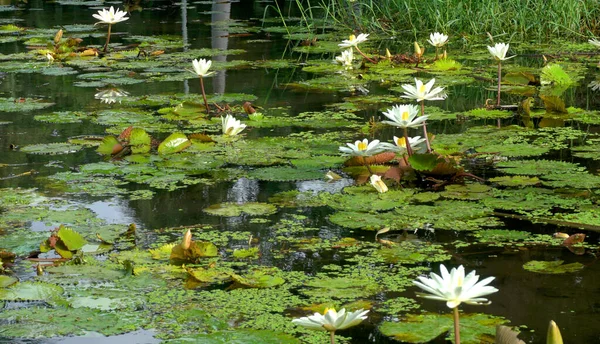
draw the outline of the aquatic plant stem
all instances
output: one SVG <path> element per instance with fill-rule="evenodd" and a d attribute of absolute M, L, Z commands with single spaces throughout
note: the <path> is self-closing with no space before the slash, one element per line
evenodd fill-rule
<path fill-rule="evenodd" d="M 412 147 L 410 146 L 408 134 L 408 130 L 405 126 L 405 128 L 403 128 L 403 132 L 406 146 L 406 149 L 409 157 L 413 155 Z"/>
<path fill-rule="evenodd" d="M 362 156 L 362 159 L 364 164 L 367 168 L 371 176 L 372 174 L 373 176 L 373 173 L 369 165 L 366 160 L 366 157 L 364 156 Z"/>
<path fill-rule="evenodd" d="M 205 90 L 203 81 L 203 77 L 201 76 L 199 76 L 201 89 L 202 94 L 205 106 L 207 113 L 211 111 L 210 110 L 205 93 Z"/>
<path fill-rule="evenodd" d="M 455 339 L 455 344 L 460 344 L 460 337 L 459 318 L 459 312 L 458 307 L 455 307 L 453 310 L 454 325 Z"/>
<path fill-rule="evenodd" d="M 112 24 L 109 24 L 108 27 L 107 39 L 105 44 L 103 48 L 103 52 L 106 53 L 107 51 L 108 46 L 111 34 L 111 30 Z"/>
<path fill-rule="evenodd" d="M 501 61 L 499 61 L 498 64 L 498 76 L 497 95 L 497 107 L 499 107 L 501 102 L 500 103 L 501 89 Z"/>
<path fill-rule="evenodd" d="M 330 331 L 330 342 L 331 344 L 335 344 L 335 331 Z"/>
<path fill-rule="evenodd" d="M 435 60 L 438 60 L 439 52 L 438 54 L 439 49 L 440 48 L 436 46 L 435 48 L 436 50 Z"/>
<path fill-rule="evenodd" d="M 366 59 L 370 62 L 374 64 L 377 64 L 377 62 L 366 56 L 358 47 L 359 46 L 355 46 L 356 50 Z"/>
<path fill-rule="evenodd" d="M 431 149 L 430 142 L 428 136 L 426 124 L 426 121 L 424 121 L 423 124 L 423 131 L 427 149 L 427 153 L 431 153 L 432 150 Z M 425 115 L 424 114 L 424 100 L 422 100 L 421 103 L 421 116 Z"/>

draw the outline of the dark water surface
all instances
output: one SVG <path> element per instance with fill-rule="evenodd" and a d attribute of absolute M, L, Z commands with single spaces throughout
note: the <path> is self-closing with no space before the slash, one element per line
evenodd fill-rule
<path fill-rule="evenodd" d="M 560 326 L 566 343 L 600 343 L 600 266 L 586 257 L 576 257 L 565 248 L 540 250 L 528 249 L 505 252 L 502 248 L 470 247 L 464 251 L 456 250 L 452 264 L 466 264 L 483 276 L 497 276 L 493 284 L 500 292 L 489 297 L 494 302 L 484 309 L 473 306 L 460 307 L 466 313 L 482 312 L 506 317 L 515 325 L 525 325 L 533 331 L 524 332 L 523 339 L 532 343 L 542 343 L 548 321 L 552 319 Z M 225 57 L 228 59 L 265 60 L 282 58 L 303 59 L 307 57 L 283 52 L 288 42 L 279 35 L 266 36 L 263 32 L 246 37 L 226 36 L 224 29 L 211 27 L 208 23 L 229 18 L 254 21 L 258 26 L 269 1 L 238 1 L 213 3 L 201 2 L 141 1 L 142 12 L 132 12 L 130 20 L 115 25 L 111 44 L 126 43 L 122 38 L 128 35 L 182 35 L 192 49 L 209 47 L 246 50 L 245 54 Z M 152 242 L 152 229 L 190 225 L 199 223 L 251 231 L 259 238 L 271 235 L 263 226 L 205 215 L 201 209 L 220 202 L 266 201 L 273 194 L 284 190 L 325 188 L 321 182 L 271 183 L 242 179 L 236 182 L 221 183 L 211 186 L 197 185 L 170 192 L 157 190 L 153 200 L 131 201 L 117 197 L 105 199 L 74 197 L 80 202 L 96 212 L 99 217 L 114 223 L 136 223 L 147 235 L 148 243 Z M 0 180 L 0 187 L 45 187 L 37 178 L 103 159 L 94 150 L 86 149 L 76 154 L 53 156 L 29 155 L 9 149 L 11 145 L 22 146 L 35 143 L 64 142 L 71 136 L 89 134 L 104 135 L 105 127 L 87 122 L 80 124 L 45 124 L 33 120 L 34 113 L 0 113 L 0 121 L 10 121 L 14 123 L 0 126 L 0 163 L 21 164 L 0 170 L 1 178 L 35 169 L 37 176 Z M 347 94 L 296 91 L 279 86 L 287 82 L 313 77 L 297 69 L 282 69 L 276 72 L 264 69 L 219 71 L 215 77 L 206 79 L 207 93 L 244 93 L 257 95 L 258 99 L 255 103 L 263 107 L 290 106 L 293 113 L 324 109 L 324 105 L 340 101 Z M 50 111 L 69 110 L 88 111 L 111 107 L 95 99 L 96 87 L 74 87 L 72 83 L 79 80 L 76 75 L 54 76 L 22 74 L 1 74 L 0 95 L 4 97 L 44 98 L 57 104 Z M 100 7 L 65 5 L 38 0 L 30 0 L 26 3 L 18 3 L 19 10 L 14 12 L 0 12 L 0 20 L 11 19 L 21 26 L 40 28 L 56 28 L 60 25 L 94 23 L 92 16 Z M 493 92 L 476 85 L 449 87 L 451 97 L 440 106 L 453 111 L 468 110 L 479 106 L 488 98 L 493 98 Z M 182 93 L 199 94 L 199 85 L 194 79 L 182 82 L 141 83 L 121 87 L 133 96 L 156 93 Z M 568 263 L 579 261 L 587 266 L 578 273 L 562 275 L 533 274 L 522 269 L 523 263 L 532 260 L 564 260 Z M 77 338 L 25 341 L 21 343 L 155 343 L 151 333 L 143 331 L 104 339 Z M 568 90 L 566 103 L 586 108 L 599 108 L 600 102 L 586 86 Z M 381 343 L 392 342 L 379 334 L 374 327 L 362 326 L 351 332 L 355 343 L 375 342 Z M 507 221 L 508 228 L 548 234 L 558 230 L 553 225 L 533 225 L 527 221 Z M 328 231 L 327 210 L 314 209 L 311 226 Z M 432 126 L 430 130 L 439 133 L 453 133 L 466 129 L 460 124 Z M 0 52 L 5 54 L 24 51 L 24 45 L 19 42 L 0 44 Z M 452 242 L 465 234 L 439 231 L 433 239 L 440 242 Z M 441 303 L 422 299 L 422 309 L 447 313 L 448 309 Z M 84 37 L 85 44 L 104 44 L 104 37 Z M 302 262 L 289 261 L 287 268 L 298 268 L 305 266 Z M 250 39 L 268 39 L 270 43 L 247 43 Z M 47 166 L 48 161 L 59 161 L 60 168 Z M 373 84 L 372 92 L 388 93 Z M 376 115 L 376 111 L 365 111 L 365 118 Z M 330 235 L 337 235 L 339 228 L 330 228 Z M 371 240 L 375 233 L 367 232 L 364 236 Z M 403 296 L 412 296 L 415 290 L 408 290 Z M 597 243 L 597 237 L 592 234 L 589 240 Z M 120 2 L 104 4 L 122 7 Z M 269 255 L 261 257 L 269 265 Z"/>

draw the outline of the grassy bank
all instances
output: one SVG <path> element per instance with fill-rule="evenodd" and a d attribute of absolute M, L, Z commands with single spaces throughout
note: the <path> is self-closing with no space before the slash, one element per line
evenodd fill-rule
<path fill-rule="evenodd" d="M 490 33 L 494 35 L 505 33 L 515 35 L 521 39 L 532 38 L 536 39 L 557 37 L 584 38 L 600 35 L 600 5 L 597 0 L 560 0 L 556 1 L 536 0 L 359 0 L 352 1 L 343 0 L 296 0 L 296 5 L 306 14 L 322 13 L 329 18 L 333 18 L 337 25 L 359 30 L 363 32 L 384 32 L 391 35 L 410 34 L 416 35 L 422 32 L 441 31 L 455 35 L 470 35 Z"/>

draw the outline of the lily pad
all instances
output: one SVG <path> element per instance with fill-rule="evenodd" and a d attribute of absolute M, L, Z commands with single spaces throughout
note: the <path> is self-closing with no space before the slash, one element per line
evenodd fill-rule
<path fill-rule="evenodd" d="M 175 344 L 197 343 L 210 344 L 297 344 L 301 343 L 300 340 L 284 333 L 280 333 L 266 330 L 238 329 L 240 330 L 220 331 L 209 334 L 198 334 L 177 339 L 168 340 L 164 343 Z"/>
<path fill-rule="evenodd" d="M 38 144 L 28 145 L 21 148 L 21 151 L 25 152 L 29 154 L 52 155 L 68 154 L 73 153 L 80 151 L 83 147 L 82 146 L 69 143 L 50 143 L 46 144 Z"/>
<path fill-rule="evenodd" d="M 9 301 L 45 301 L 54 304 L 64 302 L 62 295 L 64 291 L 62 287 L 53 284 L 41 282 L 21 282 L 10 286 L 7 288 L 0 289 L 0 300 Z"/>
<path fill-rule="evenodd" d="M 416 315 L 412 314 L 408 314 L 404 317 L 402 322 L 384 322 L 379 329 L 385 336 L 392 337 L 399 341 L 410 343 L 422 343 L 429 342 L 442 335 L 448 333 L 446 338 L 453 341 L 453 321 L 451 315 L 426 314 Z M 493 343 L 497 325 L 503 324 L 508 322 L 504 318 L 483 314 L 464 314 L 460 316 L 460 335 L 461 343 L 470 344 Z"/>
<path fill-rule="evenodd" d="M 180 152 L 184 150 L 190 146 L 191 142 L 184 133 L 174 133 L 170 135 L 159 145 L 158 150 L 159 154 L 172 154 Z"/>
<path fill-rule="evenodd" d="M 210 207 L 203 209 L 203 211 L 212 215 L 230 217 L 236 217 L 245 214 L 252 216 L 260 216 L 273 214 L 278 210 L 275 206 L 270 204 L 257 202 L 249 202 L 241 204 L 235 203 L 223 203 L 212 205 Z"/>
<path fill-rule="evenodd" d="M 285 283 L 285 280 L 279 276 L 275 276 L 272 274 L 277 272 L 277 269 L 262 268 L 264 269 L 257 269 L 250 272 L 241 276 L 236 274 L 231 275 L 234 281 L 246 287 L 255 288 L 269 288 L 281 285 Z"/>
<path fill-rule="evenodd" d="M 54 105 L 54 103 L 45 102 L 39 99 L 21 98 L 0 98 L 0 112 L 24 112 L 38 110 Z"/>
<path fill-rule="evenodd" d="M 565 262 L 561 260 L 551 261 L 539 261 L 533 260 L 524 264 L 523 267 L 526 270 L 533 272 L 545 274 L 560 274 L 581 271 L 584 267 L 584 265 L 578 262 L 567 264 L 562 264 Z"/>

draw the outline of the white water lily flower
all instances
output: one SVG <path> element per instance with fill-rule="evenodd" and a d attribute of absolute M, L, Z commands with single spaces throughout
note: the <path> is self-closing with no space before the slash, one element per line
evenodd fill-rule
<path fill-rule="evenodd" d="M 489 277 L 483 280 L 478 283 L 479 277 L 473 270 L 465 277 L 465 271 L 462 265 L 457 268 L 453 268 L 450 273 L 443 264 L 440 266 L 441 276 L 434 273 L 430 273 L 430 278 L 419 276 L 419 281 L 412 281 L 415 285 L 429 293 L 417 293 L 418 296 L 435 300 L 446 301 L 447 308 L 455 308 L 464 302 L 473 305 L 486 305 L 492 303 L 485 298 L 480 297 L 499 291 L 498 289 L 487 285 L 495 278 Z"/>
<path fill-rule="evenodd" d="M 501 43 L 496 43 L 494 47 L 488 46 L 487 47 L 490 53 L 496 60 L 501 61 L 503 61 L 514 57 L 517 55 L 509 56 L 511 57 L 506 57 L 509 48 L 509 44 Z"/>
<path fill-rule="evenodd" d="M 588 42 L 596 47 L 600 48 L 600 40 L 594 39 L 589 39 Z"/>
<path fill-rule="evenodd" d="M 47 59 L 49 63 L 55 62 L 53 61 L 55 60 L 52 54 L 48 53 L 47 52 L 46 57 Z"/>
<path fill-rule="evenodd" d="M 380 193 L 384 193 L 388 191 L 388 187 L 387 186 L 382 180 L 380 176 L 376 175 L 372 175 L 370 178 L 370 182 L 373 187 Z"/>
<path fill-rule="evenodd" d="M 447 43 L 448 41 L 448 36 L 444 34 L 436 32 L 430 34 L 430 38 L 428 41 L 430 44 L 436 47 L 441 47 Z"/>
<path fill-rule="evenodd" d="M 427 121 L 428 116 L 423 116 L 417 117 L 419 114 L 419 110 L 418 106 L 414 105 L 396 105 L 382 113 L 391 121 L 381 121 L 383 123 L 402 128 L 418 127 L 423 125 L 423 122 Z"/>
<path fill-rule="evenodd" d="M 129 17 L 125 17 L 128 13 L 117 9 L 115 13 L 115 10 L 112 5 L 108 10 L 104 8 L 101 10 L 99 10 L 97 14 L 93 14 L 92 16 L 101 21 L 95 24 L 96 25 L 101 23 L 110 24 L 114 24 L 120 22 L 125 21 L 129 19 Z"/>
<path fill-rule="evenodd" d="M 448 96 L 443 92 L 444 88 L 440 87 L 432 88 L 435 82 L 435 79 L 431 79 L 427 84 L 423 84 L 422 80 L 415 78 L 415 86 L 406 84 L 403 84 L 402 87 L 405 90 L 404 93 L 401 97 L 415 100 L 418 102 L 426 100 L 443 100 Z"/>
<path fill-rule="evenodd" d="M 193 72 L 199 76 L 202 77 L 208 76 L 214 73 L 215 72 L 208 72 L 212 64 L 211 60 L 200 59 L 198 60 L 194 59 L 192 62 L 194 71 Z"/>
<path fill-rule="evenodd" d="M 331 332 L 348 328 L 357 325 L 367 318 L 366 314 L 370 311 L 361 309 L 354 312 L 346 312 L 345 308 L 338 312 L 334 309 L 327 309 L 324 315 L 319 313 L 315 313 L 311 316 L 291 320 L 294 323 L 313 330 L 325 330 Z"/>
<path fill-rule="evenodd" d="M 344 48 L 357 47 L 357 45 L 361 43 L 366 41 L 369 34 L 366 34 L 360 33 L 357 38 L 355 35 L 350 35 L 348 40 L 343 40 L 342 43 L 338 44 L 339 47 Z"/>
<path fill-rule="evenodd" d="M 235 119 L 233 116 L 229 115 L 225 116 L 227 117 L 221 117 L 222 121 L 222 131 L 224 135 L 233 136 L 237 135 L 238 134 L 246 128 L 246 125 L 241 123 L 240 121 Z"/>
<path fill-rule="evenodd" d="M 363 141 L 357 140 L 354 144 L 350 143 L 346 143 L 348 147 L 341 146 L 339 149 L 344 155 L 355 156 L 371 156 L 379 153 L 383 151 L 383 148 L 379 145 L 380 141 L 378 140 L 374 140 L 369 143 L 366 137 Z"/>
<path fill-rule="evenodd" d="M 123 90 L 116 88 L 110 88 L 101 91 L 95 94 L 95 99 L 99 100 L 103 103 L 110 104 L 118 102 L 121 103 L 122 98 L 129 96 L 129 93 Z"/>
<path fill-rule="evenodd" d="M 404 137 L 398 137 L 394 136 L 393 138 L 394 144 L 388 143 L 381 143 L 380 146 L 384 147 L 386 151 L 401 152 L 406 152 L 406 141 Z M 422 146 L 418 146 L 426 140 L 420 136 L 416 136 L 414 137 L 409 137 L 408 139 L 413 152 L 418 153 L 422 153 L 426 151 L 426 147 Z"/>
<path fill-rule="evenodd" d="M 591 81 L 588 85 L 589 89 L 590 87 L 592 91 L 596 91 L 600 90 L 600 82 L 598 81 Z"/>
<path fill-rule="evenodd" d="M 354 49 L 350 48 L 349 49 L 342 51 L 341 56 L 337 56 L 336 55 L 335 60 L 342 65 L 347 67 L 352 66 L 353 58 L 353 50 Z"/>

